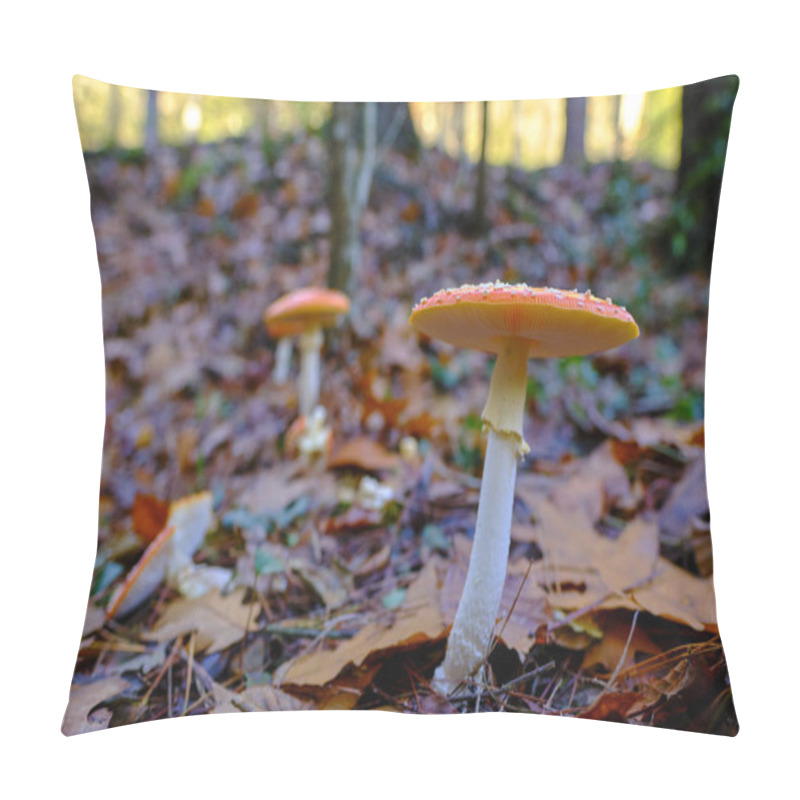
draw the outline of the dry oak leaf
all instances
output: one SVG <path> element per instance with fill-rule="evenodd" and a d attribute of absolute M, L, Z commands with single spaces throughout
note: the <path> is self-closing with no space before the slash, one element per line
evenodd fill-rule
<path fill-rule="evenodd" d="M 398 464 L 398 456 L 390 452 L 384 447 L 367 436 L 359 436 L 345 443 L 338 448 L 328 462 L 328 468 L 355 467 L 370 472 L 393 469 Z"/>
<path fill-rule="evenodd" d="M 637 518 L 625 527 L 615 541 L 598 536 L 596 555 L 596 567 L 606 585 L 615 592 L 622 593 L 647 581 L 655 573 L 659 559 L 659 546 L 658 527 L 656 523 Z"/>
<path fill-rule="evenodd" d="M 660 559 L 653 578 L 650 582 L 633 591 L 633 597 L 642 607 L 651 613 L 689 626 L 695 629 L 718 633 L 715 597 L 712 577 L 704 578 L 695 576 L 664 559 Z"/>
<path fill-rule="evenodd" d="M 563 512 L 547 501 L 538 503 L 535 513 L 542 533 L 537 540 L 544 553 L 544 559 L 536 564 L 532 576 L 540 580 L 547 575 L 546 585 L 563 588 L 577 587 L 578 591 L 563 591 L 551 599 L 551 604 L 563 608 L 579 608 L 601 600 L 605 594 L 611 595 L 598 607 L 603 608 L 625 607 L 634 609 L 638 606 L 652 614 L 685 624 L 697 630 L 717 631 L 713 580 L 694 576 L 658 555 L 658 524 L 640 518 L 630 522 L 615 541 L 598 534 L 582 512 Z"/>
<path fill-rule="evenodd" d="M 551 491 L 551 499 L 563 511 L 582 510 L 592 523 L 596 523 L 615 502 L 630 495 L 630 484 L 625 470 L 615 458 L 612 450 L 611 443 L 607 441 L 595 449 L 588 457 L 574 462 L 567 468 L 567 479 L 554 485 Z"/>
<path fill-rule="evenodd" d="M 333 610 L 343 605 L 347 600 L 352 589 L 351 582 L 334 570 L 321 565 L 316 565 L 300 558 L 290 558 L 286 565 L 287 569 L 297 574 L 314 592 L 323 602 L 328 610 Z"/>
<path fill-rule="evenodd" d="M 446 626 L 439 609 L 439 579 L 436 567 L 436 559 L 432 559 L 424 567 L 415 581 L 409 586 L 402 606 L 394 612 L 385 616 L 391 622 L 377 621 L 368 623 L 354 636 L 331 650 L 319 649 L 313 650 L 294 659 L 281 672 L 281 685 L 321 686 L 333 680 L 351 663 L 357 668 L 366 667 L 366 661 L 372 662 L 392 653 L 444 636 Z"/>
<path fill-rule="evenodd" d="M 252 476 L 248 476 L 241 492 L 237 492 L 236 503 L 256 514 L 277 512 L 304 495 L 310 495 L 316 504 L 324 504 L 335 500 L 335 482 L 331 476 L 323 475 L 304 476 L 298 473 L 297 464 L 275 465 Z"/>
<path fill-rule="evenodd" d="M 257 611 L 242 602 L 246 590 L 242 587 L 224 597 L 217 589 L 197 598 L 179 598 L 168 606 L 147 638 L 162 642 L 195 631 L 197 634 L 196 645 L 197 652 L 207 650 L 211 653 L 224 649 L 241 640 L 246 632 L 255 632 L 258 628 L 256 621 Z"/>
<path fill-rule="evenodd" d="M 659 557 L 658 527 L 656 523 L 638 518 L 627 525 L 617 538 L 613 540 L 598 534 L 582 510 L 563 511 L 549 501 L 541 500 L 533 511 L 537 521 L 536 540 L 544 553 L 543 566 L 556 574 L 565 570 L 587 569 L 596 571 L 609 590 L 620 594 L 644 582 L 655 572 Z"/>
<path fill-rule="evenodd" d="M 682 477 L 671 490 L 670 494 L 659 515 L 659 522 L 662 538 L 667 544 L 678 544 L 688 541 L 691 536 L 693 520 L 697 517 L 708 513 L 709 507 L 707 491 L 705 459 L 702 455 L 688 467 Z"/>
<path fill-rule="evenodd" d="M 130 684 L 118 675 L 97 680 L 87 684 L 73 685 L 70 690 L 70 697 L 61 728 L 63 734 L 68 736 L 107 728 L 110 721 L 110 715 L 92 715 L 92 709 L 101 703 L 108 700 L 124 691 Z"/>
<path fill-rule="evenodd" d="M 270 685 L 251 686 L 239 694 L 215 682 L 210 690 L 216 706 L 210 713 L 220 713 L 262 711 L 301 710 L 309 706 L 300 700 L 289 695 Z"/>

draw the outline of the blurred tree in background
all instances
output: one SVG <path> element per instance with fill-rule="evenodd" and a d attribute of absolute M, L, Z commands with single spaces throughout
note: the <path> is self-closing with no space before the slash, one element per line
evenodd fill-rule
<path fill-rule="evenodd" d="M 716 79 L 684 86 L 681 108 L 682 113 L 681 156 L 678 168 L 675 204 L 666 228 L 667 244 L 671 251 L 671 262 L 678 273 L 697 271 L 710 274 L 716 225 L 732 108 L 739 84 L 737 76 L 727 76 Z"/>
<path fill-rule="evenodd" d="M 566 133 L 564 149 L 564 162 L 572 164 L 581 164 L 586 160 L 584 143 L 586 126 L 587 99 L 583 97 L 572 97 L 566 99 Z"/>
<path fill-rule="evenodd" d="M 74 92 L 84 150 L 123 149 L 135 155 L 152 154 L 157 143 L 172 147 L 247 136 L 260 140 L 270 153 L 282 140 L 300 135 L 325 135 L 329 149 L 329 206 L 331 213 L 331 266 L 329 284 L 347 291 L 360 259 L 360 226 L 374 171 L 389 147 L 415 159 L 424 149 L 437 148 L 458 160 L 457 185 L 471 188 L 472 198 L 461 214 L 463 232 L 478 236 L 486 231 L 491 195 L 486 176 L 487 165 L 507 165 L 532 172 L 565 164 L 617 163 L 620 168 L 639 161 L 670 172 L 675 186 L 672 210 L 647 232 L 662 262 L 677 274 L 709 274 L 731 109 L 739 82 L 735 76 L 640 94 L 581 98 L 484 102 L 346 103 L 276 101 L 192 95 L 115 86 L 76 76 Z"/>
<path fill-rule="evenodd" d="M 337 103 L 332 104 L 329 132 L 329 182 L 329 207 L 331 212 L 329 286 L 352 296 L 354 282 L 358 279 L 361 257 L 361 220 L 367 205 L 376 161 L 378 114 L 376 103 Z"/>

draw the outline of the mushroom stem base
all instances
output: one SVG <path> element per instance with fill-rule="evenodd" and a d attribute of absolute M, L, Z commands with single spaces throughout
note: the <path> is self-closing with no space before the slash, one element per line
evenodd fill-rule
<path fill-rule="evenodd" d="M 450 634 L 445 659 L 434 675 L 434 684 L 437 689 L 448 693 L 474 673 L 481 664 L 486 654 L 500 607 L 510 545 L 510 534 L 517 463 L 517 442 L 516 437 L 489 429 L 473 546 L 465 584 Z"/>

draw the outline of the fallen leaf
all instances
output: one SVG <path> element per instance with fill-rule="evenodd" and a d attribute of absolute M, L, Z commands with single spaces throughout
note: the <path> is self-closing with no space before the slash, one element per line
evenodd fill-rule
<path fill-rule="evenodd" d="M 210 713 L 301 710 L 309 707 L 300 700 L 274 687 L 267 684 L 249 687 L 239 694 L 215 682 L 210 690 L 216 706 Z"/>
<path fill-rule="evenodd" d="M 659 515 L 659 522 L 662 538 L 666 543 L 676 545 L 684 543 L 690 539 L 694 518 L 708 513 L 709 509 L 706 480 L 705 458 L 701 456 L 690 465 L 682 477 L 674 486 Z"/>
<path fill-rule="evenodd" d="M 85 618 L 82 636 L 88 636 L 101 628 L 105 622 L 105 610 L 98 606 L 91 603 L 87 607 L 87 612 Z"/>
<path fill-rule="evenodd" d="M 138 493 L 134 496 L 132 511 L 132 522 L 134 530 L 143 541 L 150 543 L 165 527 L 169 513 L 169 505 L 153 495 Z"/>
<path fill-rule="evenodd" d="M 239 197 L 234 204 L 230 215 L 235 219 L 242 219 L 254 216 L 257 212 L 259 208 L 259 196 L 253 193 L 248 193 Z"/>
<path fill-rule="evenodd" d="M 379 526 L 383 515 L 378 511 L 363 508 L 357 505 L 352 505 L 340 514 L 329 517 L 325 525 L 325 533 L 332 536 L 366 530 Z"/>
<path fill-rule="evenodd" d="M 298 558 L 291 558 L 286 568 L 298 574 L 302 580 L 311 587 L 314 592 L 323 602 L 328 610 L 333 610 L 341 606 L 347 601 L 351 588 L 335 570 L 310 563 L 306 560 Z"/>
<path fill-rule="evenodd" d="M 633 692 L 602 693 L 591 706 L 579 715 L 579 718 L 616 722 L 625 722 L 630 711 L 638 699 L 638 695 Z"/>
<path fill-rule="evenodd" d="M 61 728 L 63 734 L 69 736 L 101 729 L 107 728 L 110 721 L 110 716 L 97 717 L 90 719 L 92 709 L 118 695 L 129 687 L 129 682 L 118 676 L 100 679 L 86 684 L 73 684 L 70 690 L 70 697 Z"/>
<path fill-rule="evenodd" d="M 198 598 L 180 598 L 172 602 L 161 615 L 151 633 L 147 637 L 159 642 L 173 639 L 193 631 L 197 632 L 196 647 L 198 652 L 205 650 L 211 653 L 224 649 L 242 639 L 246 632 L 253 632 L 259 629 L 256 620 L 258 612 L 242 602 L 245 594 L 243 587 L 224 597 L 218 590 L 214 590 Z"/>
<path fill-rule="evenodd" d="M 626 526 L 615 541 L 598 536 L 594 553 L 596 567 L 607 586 L 615 592 L 622 593 L 647 580 L 655 571 L 659 557 L 658 527 L 655 522 L 648 522 L 638 518 Z"/>
<path fill-rule="evenodd" d="M 594 641 L 585 653 L 582 665 L 583 670 L 601 674 L 609 675 L 617 669 L 624 670 L 634 666 L 642 655 L 652 656 L 662 651 L 651 639 L 640 624 L 635 626 L 631 637 L 632 614 L 626 610 L 616 610 L 609 612 L 601 612 L 599 623 L 602 633 L 601 639 Z M 626 657 L 620 664 L 624 652 Z"/>
<path fill-rule="evenodd" d="M 387 612 L 377 621 L 366 624 L 355 636 L 332 649 L 318 649 L 302 655 L 291 661 L 281 675 L 281 686 L 298 685 L 321 686 L 336 678 L 347 665 L 351 664 L 357 668 L 364 666 L 368 660 L 372 664 L 391 653 L 442 637 L 446 629 L 445 623 L 439 610 L 439 589 L 435 561 L 431 560 L 424 567 L 417 578 L 408 588 L 405 600 L 400 608 L 393 612 Z"/>
<path fill-rule="evenodd" d="M 398 456 L 392 453 L 369 437 L 362 436 L 350 440 L 339 447 L 328 461 L 328 468 L 355 467 L 370 472 L 393 469 L 398 464 Z"/>
<path fill-rule="evenodd" d="M 663 675 L 650 678 L 637 698 L 636 703 L 631 706 L 631 713 L 636 713 L 644 710 L 664 700 L 673 697 L 685 688 L 691 681 L 694 672 L 691 660 L 684 657 Z"/>
<path fill-rule="evenodd" d="M 685 624 L 697 630 L 718 632 L 716 616 L 714 588 L 712 578 L 701 578 L 693 575 L 664 559 L 660 559 L 652 581 L 633 591 L 633 597 L 644 608 L 653 614 Z"/>
<path fill-rule="evenodd" d="M 558 507 L 566 511 L 581 510 L 594 525 L 617 501 L 630 495 L 630 484 L 625 470 L 616 459 L 609 441 L 594 450 L 588 457 L 575 461 L 568 473 L 566 481 L 554 485 L 551 491 L 551 498 Z"/>
<path fill-rule="evenodd" d="M 335 503 L 335 480 L 327 474 L 308 476 L 297 475 L 297 465 L 277 466 L 259 473 L 254 477 L 249 477 L 246 486 L 236 499 L 236 503 L 256 514 L 276 513 L 301 497 L 308 495 L 312 496 L 317 504 Z"/>

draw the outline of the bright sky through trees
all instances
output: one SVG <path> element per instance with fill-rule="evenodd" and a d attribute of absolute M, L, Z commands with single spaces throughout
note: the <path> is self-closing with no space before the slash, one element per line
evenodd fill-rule
<path fill-rule="evenodd" d="M 649 161 L 661 167 L 676 168 L 679 159 L 681 91 L 680 87 L 639 94 L 588 98 L 584 154 L 590 162 L 607 161 L 616 157 Z M 158 92 L 160 140 L 175 144 L 192 139 L 207 141 L 244 134 L 265 125 L 271 136 L 302 127 L 319 130 L 329 116 L 329 103 L 297 103 Z M 493 164 L 515 163 L 530 170 L 558 164 L 562 157 L 566 123 L 564 99 L 501 101 L 489 102 L 490 124 L 486 158 Z M 79 76 L 74 81 L 75 103 L 81 122 L 82 144 L 85 150 L 95 150 L 111 144 L 128 149 L 142 146 L 146 105 L 146 91 L 127 87 L 116 87 Z M 421 141 L 427 146 L 439 146 L 452 155 L 477 160 L 480 144 L 480 102 L 458 103 L 410 103 L 411 113 Z"/>

